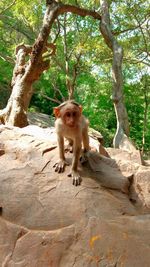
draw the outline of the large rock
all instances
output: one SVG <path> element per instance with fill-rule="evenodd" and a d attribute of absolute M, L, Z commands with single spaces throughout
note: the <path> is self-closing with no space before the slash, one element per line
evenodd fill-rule
<path fill-rule="evenodd" d="M 131 161 L 125 160 L 123 156 L 116 160 L 100 156 L 94 152 L 89 155 L 88 163 L 79 167 L 82 178 L 82 184 L 77 187 L 73 186 L 70 178 L 66 176 L 71 166 L 67 167 L 63 174 L 58 174 L 54 172 L 53 166 L 58 158 L 57 144 L 55 132 L 53 128 L 47 129 L 42 129 L 36 126 L 29 126 L 23 129 L 11 128 L 0 126 L 0 204 L 1 208 L 0 227 L 0 266 L 5 267 L 92 267 L 106 267 L 118 266 L 130 267 L 134 266 L 139 267 L 148 267 L 150 260 L 150 224 L 149 205 L 150 201 L 149 192 L 150 167 L 145 167 Z M 66 156 L 71 163 L 71 154 L 67 153 Z M 130 162 L 130 167 L 126 168 L 129 164 Z"/>

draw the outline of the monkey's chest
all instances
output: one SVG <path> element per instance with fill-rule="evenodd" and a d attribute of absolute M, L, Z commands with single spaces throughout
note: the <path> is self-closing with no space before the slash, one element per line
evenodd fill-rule
<path fill-rule="evenodd" d="M 66 127 L 62 129 L 62 133 L 65 138 L 68 138 L 73 140 L 77 138 L 81 138 L 82 134 L 81 135 L 81 130 L 77 127 Z"/>

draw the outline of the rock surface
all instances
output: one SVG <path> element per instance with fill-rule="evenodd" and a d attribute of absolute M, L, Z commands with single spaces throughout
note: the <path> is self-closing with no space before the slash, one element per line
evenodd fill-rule
<path fill-rule="evenodd" d="M 43 129 L 37 126 L 29 126 L 22 129 L 11 127 L 1 126 L 0 127 L 0 266 L 5 267 L 113 267 L 149 267 L 150 259 L 150 166 L 143 166 L 133 160 L 132 156 L 123 151 L 116 153 L 109 151 L 110 159 L 91 152 L 88 163 L 79 167 L 82 178 L 82 182 L 80 186 L 76 187 L 72 185 L 71 178 L 67 177 L 70 167 L 69 165 L 63 174 L 58 174 L 54 172 L 53 166 L 58 158 L 56 138 L 55 132 L 53 128 Z M 66 156 L 71 163 L 71 154 L 67 153 Z"/>

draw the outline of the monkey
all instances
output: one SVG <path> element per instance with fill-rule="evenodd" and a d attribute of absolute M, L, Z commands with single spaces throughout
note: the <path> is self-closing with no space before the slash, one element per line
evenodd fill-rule
<path fill-rule="evenodd" d="M 77 169 L 78 167 L 78 163 L 80 156 L 82 145 L 83 142 L 84 153 L 89 152 L 89 148 L 88 123 L 89 125 L 88 119 L 86 119 L 82 113 L 82 106 L 76 102 L 72 100 L 69 100 L 64 102 L 57 107 L 54 108 L 54 112 L 56 120 L 55 121 L 55 127 L 57 135 L 57 139 L 59 151 L 59 161 L 52 167 L 55 167 L 55 171 L 59 173 L 65 172 L 64 171 L 65 165 L 69 165 L 65 158 L 64 147 L 64 138 L 66 138 L 70 141 L 68 142 L 73 145 L 73 157 L 70 176 L 72 177 L 73 185 L 78 186 L 81 182 L 81 178 Z"/>

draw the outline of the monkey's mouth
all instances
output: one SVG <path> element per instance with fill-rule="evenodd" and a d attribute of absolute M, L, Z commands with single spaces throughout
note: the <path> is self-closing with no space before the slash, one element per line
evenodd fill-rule
<path fill-rule="evenodd" d="M 68 126 L 71 128 L 75 128 L 77 126 L 73 123 L 68 123 Z"/>

